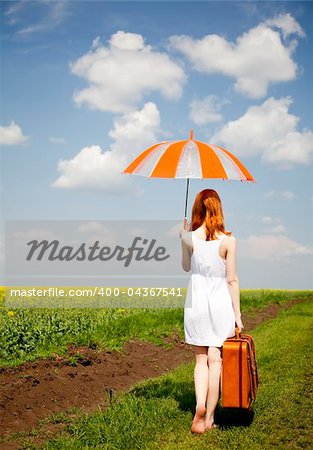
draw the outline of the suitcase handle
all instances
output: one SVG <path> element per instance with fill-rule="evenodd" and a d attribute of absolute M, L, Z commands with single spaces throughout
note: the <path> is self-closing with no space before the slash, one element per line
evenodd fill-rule
<path fill-rule="evenodd" d="M 239 339 L 240 338 L 240 334 L 239 329 L 236 325 L 235 330 L 235 335 L 236 339 Z"/>

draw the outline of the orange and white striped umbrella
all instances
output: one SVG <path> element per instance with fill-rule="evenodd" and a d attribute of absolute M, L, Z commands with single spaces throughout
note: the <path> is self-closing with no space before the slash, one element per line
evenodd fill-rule
<path fill-rule="evenodd" d="M 133 160 L 122 173 L 127 174 L 141 175 L 150 178 L 173 178 L 177 179 L 182 178 L 187 179 L 187 184 L 185 214 L 186 215 L 187 200 L 189 183 L 189 178 L 195 178 L 199 179 L 206 178 L 247 181 L 255 182 L 254 178 L 241 162 L 232 154 L 222 147 L 194 140 L 193 130 L 191 130 L 189 140 L 161 142 L 150 147 Z"/>

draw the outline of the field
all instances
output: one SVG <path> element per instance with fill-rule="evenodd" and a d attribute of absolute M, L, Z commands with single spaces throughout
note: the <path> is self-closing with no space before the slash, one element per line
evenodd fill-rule
<path fill-rule="evenodd" d="M 37 428 L 3 437 L 3 448 L 87 449 L 91 448 L 104 449 L 232 449 L 309 448 L 312 419 L 312 392 L 309 381 L 312 370 L 312 291 L 242 290 L 241 295 L 242 312 L 247 323 L 254 324 L 253 320 L 269 311 L 276 312 L 263 320 L 251 333 L 255 339 L 261 383 L 254 409 L 254 417 L 241 412 L 231 413 L 218 407 L 216 421 L 221 427 L 202 436 L 194 436 L 189 431 L 194 409 L 193 371 L 194 361 L 183 356 L 180 363 L 172 364 L 168 370 L 160 370 L 161 376 L 149 376 L 145 379 L 117 392 L 106 407 L 87 411 L 82 408 L 69 408 L 46 417 Z M 76 344 L 78 350 L 83 346 L 103 352 L 121 350 L 128 341 L 139 340 L 150 343 L 161 350 L 170 347 L 163 338 L 174 336 L 183 340 L 183 308 L 165 309 L 28 309 L 6 310 L 2 293 L 0 347 L 2 377 L 9 370 L 17 370 L 21 363 L 50 357 L 57 354 L 61 358 L 66 357 L 69 344 Z M 54 435 L 47 432 L 47 425 L 49 430 L 54 428 Z M 173 352 L 178 352 L 178 348 L 173 347 Z"/>
<path fill-rule="evenodd" d="M 4 303 L 4 288 L 0 292 L 0 366 L 4 367 L 15 365 L 40 357 L 46 357 L 56 352 L 61 354 L 66 352 L 67 344 L 86 345 L 109 350 L 122 348 L 123 344 L 131 339 L 136 338 L 159 344 L 163 343 L 163 338 L 176 331 L 183 340 L 183 308 L 177 308 L 74 308 L 57 308 L 53 309 L 25 308 L 8 310 Z M 312 296 L 312 291 L 301 291 L 265 290 L 241 290 L 241 306 L 242 312 L 253 314 L 270 304 L 281 304 L 295 298 L 303 298 Z"/>

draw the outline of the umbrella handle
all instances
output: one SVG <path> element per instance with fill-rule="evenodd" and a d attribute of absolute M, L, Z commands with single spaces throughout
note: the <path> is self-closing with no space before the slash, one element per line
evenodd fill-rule
<path fill-rule="evenodd" d="M 187 178 L 186 189 L 185 203 L 184 218 L 188 219 L 187 218 L 187 207 L 188 201 L 189 185 L 189 178 Z"/>

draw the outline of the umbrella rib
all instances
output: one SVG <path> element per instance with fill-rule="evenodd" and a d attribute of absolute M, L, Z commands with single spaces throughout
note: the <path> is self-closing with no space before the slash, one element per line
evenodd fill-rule
<path fill-rule="evenodd" d="M 201 164 L 198 147 L 195 141 L 191 140 L 186 142 L 183 148 L 178 162 L 176 171 L 175 178 L 202 178 L 202 169 Z"/>
<path fill-rule="evenodd" d="M 242 176 L 242 179 L 246 181 L 251 181 L 255 182 L 254 178 L 252 176 L 248 170 L 246 168 L 239 160 L 239 159 L 225 149 L 219 146 L 216 146 L 224 155 L 228 157 L 228 159 L 232 161 L 233 164 Z"/>
<path fill-rule="evenodd" d="M 218 156 L 214 150 L 211 145 L 207 144 L 197 141 L 197 143 L 201 164 L 203 178 L 227 178 L 227 174 Z"/>
<path fill-rule="evenodd" d="M 171 144 L 171 142 L 162 142 L 155 146 L 154 148 L 150 149 L 150 151 L 143 159 L 139 160 L 137 165 L 133 166 L 132 174 L 137 175 L 145 176 L 149 178 L 152 172 L 167 149 Z M 154 163 L 153 159 L 157 159 Z M 150 167 L 152 162 L 152 170 Z M 136 163 L 137 159 L 133 162 Z"/>
<path fill-rule="evenodd" d="M 189 140 L 173 141 L 167 141 L 156 144 L 146 150 L 133 160 L 122 173 L 141 175 L 150 178 L 184 178 L 188 180 L 190 178 L 216 178 L 232 180 L 251 181 L 255 183 L 254 179 L 250 173 L 242 163 L 231 153 L 222 147 L 194 140 L 192 132 Z"/>
<path fill-rule="evenodd" d="M 151 177 L 170 178 L 175 178 L 177 168 L 177 164 L 180 158 L 181 150 L 178 146 L 185 141 L 175 142 L 171 143 L 167 149 L 160 158 L 157 164 L 151 174 Z"/>
<path fill-rule="evenodd" d="M 240 180 L 242 180 L 246 179 L 245 175 L 244 174 L 238 166 L 235 161 L 230 158 L 228 154 L 223 151 L 223 149 L 217 146 L 213 145 L 211 145 L 212 148 L 215 152 L 219 158 L 222 165 L 223 166 L 226 173 L 228 179 L 234 179 L 230 172 L 231 169 L 234 169 L 238 176 Z M 230 167 L 226 167 L 225 161 L 222 160 L 225 159 L 229 164 L 230 162 Z"/>
<path fill-rule="evenodd" d="M 156 162 L 153 167 L 150 171 L 148 178 L 152 178 L 152 174 L 159 163 L 161 159 L 165 153 L 169 148 L 172 144 L 174 142 L 171 141 L 164 143 L 167 144 L 166 148 L 162 151 L 160 153 L 159 157 L 158 157 Z"/>

